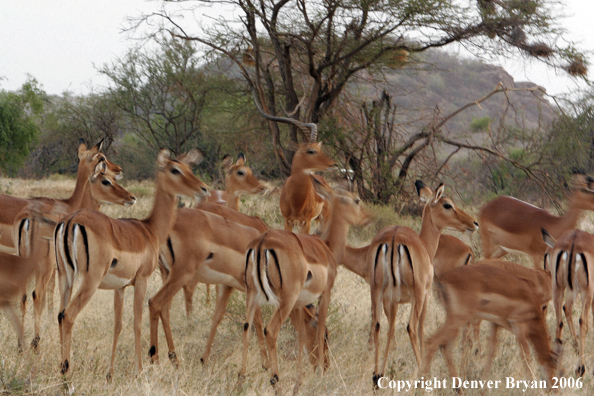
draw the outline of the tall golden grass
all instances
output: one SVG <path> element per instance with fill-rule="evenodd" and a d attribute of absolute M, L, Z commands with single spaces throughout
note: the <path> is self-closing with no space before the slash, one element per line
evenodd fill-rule
<path fill-rule="evenodd" d="M 167 359 L 165 338 L 160 332 L 161 362 L 151 366 L 144 351 L 144 372 L 138 377 L 134 372 L 133 320 L 131 306 L 132 292 L 126 292 L 123 330 L 119 339 L 114 378 L 108 383 L 105 377 L 110 358 L 113 328 L 113 300 L 111 291 L 98 290 L 76 320 L 73 335 L 72 377 L 66 383 L 59 372 L 59 341 L 57 319 L 58 295 L 54 292 L 55 310 L 43 316 L 40 351 L 37 355 L 27 348 L 23 354 L 17 354 L 15 334 L 6 318 L 0 319 L 0 394 L 79 395 L 192 395 L 231 394 L 236 395 L 273 394 L 268 372 L 261 368 L 255 337 L 252 337 L 247 376 L 239 387 L 238 373 L 241 362 L 241 337 L 245 312 L 245 297 L 236 291 L 230 301 L 225 318 L 219 327 L 209 363 L 204 366 L 199 361 L 205 344 L 214 308 L 214 300 L 207 304 L 204 286 L 199 286 L 195 297 L 193 314 L 187 319 L 181 293 L 173 300 L 171 317 L 174 340 L 180 365 L 176 370 Z M 324 376 L 314 373 L 310 364 L 304 363 L 304 381 L 300 393 L 306 395 L 372 394 L 373 351 L 368 349 L 370 317 L 369 287 L 361 278 L 341 267 L 333 291 L 329 314 L 331 367 Z M 476 355 L 472 353 L 461 356 L 461 347 L 457 348 L 456 359 L 462 379 L 501 380 L 505 386 L 505 378 L 527 379 L 522 369 L 520 352 L 513 336 L 507 332 L 500 332 L 498 353 L 490 373 L 481 375 L 484 348 Z M 396 334 L 385 375 L 394 380 L 420 380 L 406 328 L 410 311 L 407 304 L 398 311 Z M 8 179 L 0 179 L 0 192 L 22 197 L 39 196 L 67 197 L 74 187 L 74 180 L 54 177 L 39 181 Z M 278 341 L 282 388 L 285 394 L 292 390 L 295 377 L 297 344 L 295 331 L 287 322 L 281 331 Z M 399 217 L 388 207 L 371 207 L 378 220 L 376 225 L 364 230 L 351 230 L 348 243 L 357 247 L 369 243 L 379 228 L 389 224 L 403 224 L 418 230 L 421 218 Z M 105 206 L 102 210 L 108 215 L 116 217 L 145 217 L 151 209 L 153 184 L 123 181 L 123 185 L 137 196 L 139 202 L 133 207 Z M 283 223 L 276 196 L 263 197 L 246 197 L 241 209 L 248 214 L 261 216 L 270 227 L 281 228 Z M 566 330 L 564 336 L 565 352 L 561 363 L 566 377 L 575 377 L 574 370 L 577 365 L 577 356 Z M 426 335 L 432 335 L 443 321 L 444 316 L 436 298 L 432 295 L 426 322 Z M 582 390 L 560 390 L 561 395 L 592 394 L 592 372 L 594 364 L 588 364 Z M 468 390 L 468 394 L 513 394 L 542 395 L 543 390 L 500 390 Z M 443 358 L 438 353 L 433 363 L 430 379 L 449 379 Z M 142 348 L 148 352 L 149 342 L 148 314 L 145 301 L 142 332 Z M 162 282 L 157 270 L 149 285 L 146 301 L 159 289 Z M 27 341 L 32 339 L 32 309 L 30 305 L 25 325 Z M 480 243 L 476 234 L 473 238 L 461 237 L 479 253 Z M 592 362 L 592 335 L 586 345 L 586 362 Z M 542 378 L 538 364 L 531 358 L 531 365 L 537 378 Z M 553 330 L 554 313 L 548 309 L 549 334 Z M 486 324 L 481 333 L 480 345 L 486 346 Z M 452 390 L 433 390 L 432 395 L 452 394 Z M 592 229 L 589 218 L 581 224 L 583 229 Z M 397 394 L 395 390 L 379 390 L 377 394 Z M 478 213 L 478 208 L 464 208 L 470 213 Z M 421 389 L 413 392 L 418 395 L 428 393 Z M 265 321 L 272 313 L 267 309 Z M 383 319 L 383 331 L 387 327 Z"/>

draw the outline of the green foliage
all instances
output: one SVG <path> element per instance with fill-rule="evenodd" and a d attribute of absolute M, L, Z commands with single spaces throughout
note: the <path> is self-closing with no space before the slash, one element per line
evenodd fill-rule
<path fill-rule="evenodd" d="M 36 140 L 39 133 L 38 116 L 43 110 L 45 99 L 45 93 L 34 78 L 30 77 L 17 93 L 0 91 L 0 170 L 14 176 L 24 162 L 32 145 Z"/>
<path fill-rule="evenodd" d="M 578 100 L 575 112 L 572 114 L 562 114 L 554 124 L 550 136 L 550 141 L 546 144 L 544 149 L 549 153 L 554 160 L 550 166 L 550 173 L 555 176 L 567 180 L 571 173 L 577 171 L 590 172 L 594 171 L 594 92 L 591 92 Z"/>
<path fill-rule="evenodd" d="M 472 117 L 472 122 L 470 123 L 470 127 L 473 132 L 485 132 L 489 130 L 492 120 L 489 116 L 485 116 L 485 117 L 478 118 Z"/>

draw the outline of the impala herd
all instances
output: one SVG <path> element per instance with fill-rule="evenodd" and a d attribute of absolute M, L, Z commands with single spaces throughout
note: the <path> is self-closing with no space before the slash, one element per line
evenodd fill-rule
<path fill-rule="evenodd" d="M 491 331 L 485 371 L 489 370 L 494 355 L 499 327 L 513 332 L 521 348 L 524 366 L 529 376 L 530 343 L 550 382 L 558 367 L 564 311 L 573 340 L 579 345 L 579 377 L 585 374 L 584 345 L 594 294 L 594 235 L 574 229 L 583 210 L 594 210 L 594 179 L 576 174 L 566 215 L 559 217 L 512 197 L 499 197 L 483 206 L 477 222 L 445 196 L 443 184 L 434 190 L 418 180 L 414 186 L 424 206 L 419 235 L 407 226 L 385 226 L 366 247 L 354 248 L 346 245 L 349 227 L 369 224 L 373 218 L 354 193 L 329 186 L 317 172 L 335 168 L 337 163 L 323 153 L 313 125 L 269 116 L 260 109 L 267 118 L 311 129 L 310 142 L 301 144 L 294 154 L 291 173 L 280 195 L 280 208 L 285 220 L 285 230 L 270 229 L 258 218 L 239 213 L 239 195 L 264 193 L 267 186 L 253 175 L 242 154 L 235 163 L 229 158 L 224 160 L 227 190 L 214 192 L 194 175 L 190 166 L 203 158 L 196 149 L 173 160 L 166 149 L 158 153 L 153 210 L 146 219 L 113 219 L 97 211 L 104 201 L 130 207 L 137 199 L 116 183 L 123 171 L 100 154 L 101 143 L 89 149 L 81 140 L 78 151 L 79 163 L 76 186 L 69 199 L 0 197 L 0 307 L 6 310 L 17 334 L 19 350 L 23 347 L 23 322 L 26 310 L 28 279 L 35 277 L 33 296 L 35 330 L 32 348 L 40 348 L 40 318 L 48 292 L 53 294 L 55 267 L 58 273 L 60 300 L 58 319 L 61 350 L 61 371 L 66 377 L 71 371 L 71 349 L 74 321 L 98 288 L 114 290 L 114 338 L 107 378 L 113 377 L 117 343 L 122 327 L 124 288 L 134 286 L 135 370 L 142 372 L 141 345 L 142 311 L 148 280 L 158 267 L 164 283 L 150 301 L 150 362 L 158 361 L 158 324 L 162 322 L 171 362 L 178 365 L 169 314 L 173 297 L 183 288 L 187 313 L 191 313 L 193 292 L 198 283 L 217 285 L 216 302 L 210 333 L 200 362 L 206 363 L 219 325 L 234 289 L 247 294 L 240 379 L 247 373 L 250 327 L 255 328 L 263 367 L 270 370 L 271 383 L 279 393 L 277 339 L 282 325 L 289 317 L 297 333 L 297 369 L 294 393 L 301 387 L 303 351 L 323 374 L 330 366 L 326 323 L 332 290 L 339 264 L 362 277 L 370 286 L 371 305 L 369 345 L 375 349 L 373 381 L 375 387 L 386 371 L 399 304 L 411 303 L 407 330 L 419 370 L 428 376 L 433 354 L 441 347 L 451 377 L 457 374 L 451 351 L 459 330 L 473 324 L 476 338 L 481 320 L 490 321 Z M 424 324 L 432 289 L 447 314 L 443 325 L 425 341 Z M 474 264 L 474 251 L 455 236 L 440 234 L 445 229 L 473 234 L 479 227 L 485 260 Z M 545 320 L 546 307 L 552 298 L 556 316 L 555 346 L 550 343 Z M 534 270 L 500 258 L 509 252 L 524 252 L 533 259 Z M 573 304 L 579 293 L 582 303 L 578 339 L 573 321 Z M 387 317 L 387 340 L 380 360 L 381 309 Z M 200 202 L 193 208 L 178 208 L 177 196 L 187 196 Z M 264 327 L 261 306 L 271 304 L 274 313 Z M 320 236 L 308 235 L 314 218 L 320 223 Z M 17 299 L 21 299 L 21 319 L 11 305 Z"/>

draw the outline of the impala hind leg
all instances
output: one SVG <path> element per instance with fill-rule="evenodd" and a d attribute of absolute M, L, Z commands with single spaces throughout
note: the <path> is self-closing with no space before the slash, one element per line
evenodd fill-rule
<path fill-rule="evenodd" d="M 233 292 L 233 288 L 225 285 L 219 285 L 217 292 L 217 296 L 214 313 L 209 334 L 203 355 L 200 360 L 204 365 L 208 360 L 208 359 L 217 329 L 219 325 L 223 318 L 226 308 L 227 304 L 232 292 Z"/>
<path fill-rule="evenodd" d="M 239 374 L 240 379 L 244 378 L 246 372 L 247 366 L 247 360 L 249 345 L 249 329 L 254 319 L 254 315 L 256 310 L 257 305 L 255 301 L 255 294 L 248 292 L 246 298 L 246 320 L 244 324 L 244 328 L 242 338 L 243 349 L 242 356 L 242 365 Z"/>
<path fill-rule="evenodd" d="M 383 358 L 381 365 L 381 369 L 377 369 L 377 362 L 376 365 L 376 371 L 378 379 L 383 377 L 389 354 L 391 343 L 394 337 L 395 325 L 395 321 L 399 306 L 399 304 L 392 302 L 389 304 L 384 304 L 384 308 L 388 317 L 388 328 L 386 338 L 386 343 Z M 379 336 L 376 342 L 379 348 Z M 376 355 L 376 361 L 378 358 Z M 376 381 L 376 386 L 378 386 Z"/>
<path fill-rule="evenodd" d="M 293 298 L 288 301 L 281 301 L 280 305 L 273 315 L 268 325 L 264 331 L 268 348 L 271 367 L 271 377 L 270 382 L 274 389 L 276 394 L 283 394 L 279 384 L 279 374 L 277 350 L 277 339 L 282 325 L 289 315 L 291 311 L 297 296 Z"/>
<path fill-rule="evenodd" d="M 580 329 L 579 350 L 579 364 L 576 370 L 576 374 L 581 377 L 585 374 L 584 351 L 584 346 L 588 329 L 588 318 L 589 312 L 592 308 L 592 295 L 586 295 L 585 292 L 582 296 L 582 311 L 581 316 L 579 320 Z"/>
<path fill-rule="evenodd" d="M 577 337 L 577 333 L 575 328 L 575 324 L 573 318 L 573 307 L 577 291 L 571 289 L 568 295 L 564 305 L 563 306 L 563 310 L 565 314 L 572 339 L 574 348 L 577 352 L 578 346 Z"/>
<path fill-rule="evenodd" d="M 167 339 L 172 341 L 169 346 L 170 353 L 174 350 L 174 346 L 168 319 L 168 315 L 162 315 L 163 311 L 168 307 L 168 304 L 179 290 L 186 284 L 190 282 L 191 278 L 191 274 L 180 274 L 171 272 L 159 290 L 148 302 L 149 308 L 150 334 L 150 343 L 149 356 L 151 364 L 159 361 L 158 348 L 158 332 L 159 318 L 163 323 L 163 328 Z"/>

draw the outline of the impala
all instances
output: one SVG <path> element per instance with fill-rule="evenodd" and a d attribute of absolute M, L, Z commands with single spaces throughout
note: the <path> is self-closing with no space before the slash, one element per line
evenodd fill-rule
<path fill-rule="evenodd" d="M 481 238 L 483 251 L 485 258 L 501 258 L 509 252 L 524 252 L 532 257 L 535 269 L 541 263 L 547 247 L 542 238 L 541 229 L 545 229 L 555 238 L 559 238 L 565 231 L 575 228 L 583 210 L 594 210 L 594 190 L 590 187 L 594 184 L 594 179 L 584 175 L 576 174 L 574 178 L 568 209 L 563 216 L 555 216 L 546 211 L 511 197 L 504 196 L 496 198 L 485 205 L 481 211 L 479 219 L 481 226 Z"/>
<path fill-rule="evenodd" d="M 239 211 L 239 202 L 241 194 L 262 194 L 266 192 L 267 188 L 265 184 L 253 175 L 252 169 L 245 165 L 246 159 L 244 154 L 240 153 L 236 162 L 233 164 L 231 156 L 225 156 L 223 163 L 223 168 L 226 174 L 225 181 L 226 191 L 217 190 L 211 191 L 211 195 L 207 199 L 208 202 L 223 204 L 232 209 Z"/>
<path fill-rule="evenodd" d="M 38 264 L 35 269 L 35 288 L 32 294 L 33 299 L 35 335 L 31 344 L 34 349 L 38 347 L 40 339 L 40 332 L 41 316 L 48 292 L 53 294 L 49 297 L 53 304 L 53 295 L 56 263 L 53 243 L 49 240 L 41 237 L 33 238 L 27 234 L 23 224 L 31 219 L 32 214 L 28 206 L 16 215 L 13 231 L 16 235 L 12 238 L 17 241 L 16 245 L 21 256 L 25 255 L 24 248 L 26 244 L 40 245 L 39 249 L 42 253 L 36 256 L 38 260 Z M 85 188 L 85 195 L 89 194 L 92 203 L 91 207 L 99 207 L 101 203 L 108 202 L 130 207 L 135 203 L 136 198 L 116 183 L 113 177 L 109 176 L 105 160 L 101 160 L 95 167 L 94 171 L 88 178 L 88 184 Z M 65 204 L 61 204 L 64 215 L 80 208 Z M 22 300 L 23 320 L 25 311 L 25 297 Z M 49 207 L 57 207 L 57 203 L 53 201 Z M 88 207 L 89 203 L 82 203 L 82 208 Z"/>
<path fill-rule="evenodd" d="M 113 176 L 121 177 L 121 168 L 106 160 L 103 154 L 99 153 L 103 140 L 88 150 L 83 139 L 80 139 L 78 150 L 79 165 L 76 185 L 72 195 L 68 198 L 63 200 L 59 200 L 48 198 L 38 198 L 26 199 L 14 197 L 6 195 L 0 195 L 0 206 L 2 209 L 0 212 L 0 244 L 7 248 L 14 248 L 12 229 L 16 215 L 28 205 L 31 201 L 41 201 L 48 205 L 52 205 L 56 202 L 64 203 L 72 207 L 79 208 L 86 204 L 91 204 L 90 194 L 86 188 L 88 179 L 98 162 L 102 160 L 106 162 L 108 171 Z"/>
<path fill-rule="evenodd" d="M 149 304 L 151 325 L 151 347 L 149 353 L 152 361 L 158 361 L 158 322 L 161 317 L 169 350 L 169 358 L 176 364 L 176 354 L 170 327 L 169 311 L 172 297 L 183 287 L 186 295 L 186 308 L 188 312 L 191 308 L 191 293 L 198 282 L 217 284 L 217 299 L 211 328 L 201 361 L 206 364 L 217 329 L 223 317 L 229 299 L 234 288 L 245 293 L 245 253 L 248 243 L 269 228 L 258 218 L 246 215 L 218 204 L 202 203 L 194 209 L 180 209 L 178 217 L 166 245 L 161 248 L 159 267 L 165 280 L 163 286 L 151 299 Z M 259 313 L 255 327 L 260 341 L 263 366 L 268 367 L 268 360 L 264 344 L 264 337 Z M 310 318 L 305 324 L 308 334 L 312 333 L 315 322 L 311 317 L 311 311 L 303 314 Z M 313 352 L 310 356 L 312 360 L 318 358 L 311 342 L 307 346 L 308 351 Z"/>
<path fill-rule="evenodd" d="M 40 248 L 44 253 L 39 256 L 41 260 L 35 270 L 36 287 L 33 293 L 35 318 L 35 337 L 32 343 L 34 349 L 38 344 L 40 317 L 45 301 L 47 290 L 54 291 L 54 271 L 55 265 L 50 241 L 44 240 L 32 240 L 22 232 L 24 222 L 29 216 L 27 205 L 32 204 L 44 204 L 44 211 L 50 211 L 58 205 L 66 213 L 82 208 L 98 209 L 101 201 L 111 201 L 123 204 L 121 200 L 126 200 L 126 204 L 132 204 L 136 199 L 126 192 L 109 179 L 122 177 L 122 171 L 120 167 L 108 161 L 100 151 L 103 140 L 88 150 L 83 138 L 79 142 L 78 152 L 79 164 L 75 189 L 70 197 L 64 200 L 44 198 L 21 199 L 4 195 L 0 196 L 0 202 L 6 210 L 0 211 L 2 236 L 6 233 L 11 237 L 9 246 L 15 246 L 17 254 L 24 255 L 19 242 L 40 243 L 44 246 Z M 25 319 L 26 309 L 26 288 L 24 288 L 21 303 L 21 312 L 23 324 Z M 50 298 L 50 311 L 53 311 L 53 298 Z M 102 184 L 91 183 L 92 178 Z M 4 238 L 2 243 L 8 243 Z M 6 224 L 11 221 L 10 225 Z"/>
<path fill-rule="evenodd" d="M 260 218 L 253 216 L 249 216 L 222 205 L 209 202 L 196 204 L 195 209 L 213 213 L 239 224 L 257 229 L 260 233 L 266 231 L 268 228 L 264 222 Z M 196 285 L 201 281 L 196 278 L 192 282 L 186 283 L 183 287 L 186 311 L 187 317 L 191 314 L 193 303 L 193 295 Z M 200 230 L 192 228 L 192 234 L 197 233 L 197 237 L 199 238 L 201 234 Z M 188 221 L 182 216 L 176 220 L 180 222 Z M 207 284 L 207 304 L 209 301 L 209 284 Z M 162 250 L 162 254 L 168 254 L 169 252 Z M 187 247 L 191 249 L 191 244 Z"/>
<path fill-rule="evenodd" d="M 40 244 L 33 244 L 25 257 L 6 253 L 0 253 L 0 308 L 5 309 L 7 312 L 17 335 L 19 351 L 21 350 L 23 343 L 23 323 L 19 319 L 12 306 L 12 302 L 22 295 L 22 291 L 26 286 L 29 280 L 34 273 L 38 261 L 43 252 Z M 41 219 L 39 215 L 35 215 L 28 219 L 24 222 L 23 227 L 34 237 L 41 235 L 52 235 L 53 228 L 56 223 L 46 218 Z M 40 210 L 39 206 L 32 202 L 31 207 L 32 212 L 36 212 Z"/>
<path fill-rule="evenodd" d="M 273 305 L 275 310 L 265 331 L 267 347 L 271 365 L 271 384 L 276 387 L 279 380 L 279 372 L 276 347 L 276 342 L 282 323 L 291 315 L 298 334 L 297 375 L 295 391 L 299 388 L 301 380 L 302 354 L 307 335 L 303 327 L 302 308 L 319 298 L 317 332 L 315 344 L 319 347 L 325 345 L 326 330 L 325 326 L 331 291 L 337 271 L 337 263 L 341 262 L 349 226 L 367 223 L 370 218 L 366 211 L 361 207 L 359 198 L 347 192 L 343 192 L 325 196 L 331 201 L 331 211 L 327 229 L 322 239 L 316 236 L 294 234 L 288 231 L 269 230 L 251 242 L 247 249 L 245 270 L 247 294 L 246 321 L 244 325 L 242 366 L 239 376 L 244 377 L 246 372 L 249 341 L 249 328 L 253 321 L 258 308 L 263 304 Z M 317 363 L 322 372 L 326 371 L 328 361 L 324 351 L 318 354 Z M 328 194 L 324 187 L 316 190 L 322 194 Z"/>
<path fill-rule="evenodd" d="M 211 191 L 211 195 L 206 200 L 211 203 L 217 203 L 239 212 L 239 203 L 241 194 L 264 194 L 267 190 L 267 186 L 261 181 L 253 175 L 252 169 L 245 165 L 246 159 L 244 154 L 240 153 L 236 162 L 232 163 L 232 157 L 226 155 L 223 160 L 223 168 L 226 174 L 225 181 L 226 191 L 217 190 Z M 184 287 L 184 294 L 186 302 L 186 309 L 188 316 L 191 309 L 191 300 L 193 296 L 194 287 Z M 209 303 L 210 293 L 210 285 L 206 284 L 206 289 L 207 297 L 206 302 Z M 204 206 L 204 210 L 208 210 L 208 206 Z"/>
<path fill-rule="evenodd" d="M 418 365 L 421 363 L 420 346 L 424 332 L 423 328 L 428 302 L 427 296 L 433 280 L 433 271 L 432 260 L 438 247 L 439 237 L 442 230 L 447 228 L 463 232 L 473 232 L 479 227 L 475 220 L 454 205 L 450 199 L 443 197 L 444 187 L 442 183 L 434 192 L 420 180 L 415 183 L 418 194 L 424 205 L 420 235 L 408 227 L 400 226 L 389 226 L 380 231 L 371 243 L 367 257 L 367 263 L 370 276 L 372 311 L 371 337 L 375 346 L 375 367 L 373 377 L 374 387 L 383 375 L 394 333 L 394 325 L 399 304 L 411 303 L 411 313 L 407 329 Z M 380 341 L 380 313 L 382 306 L 388 319 L 388 331 L 383 363 L 379 365 Z"/>
<path fill-rule="evenodd" d="M 159 267 L 164 275 L 164 285 L 149 301 L 151 340 L 149 355 L 152 361 L 158 361 L 158 324 L 161 317 L 169 350 L 170 359 L 174 361 L 176 357 L 170 327 L 169 314 L 171 299 L 183 287 L 193 290 L 197 283 L 217 284 L 217 299 L 209 338 L 201 361 L 206 362 L 218 325 L 223 317 L 228 300 L 234 288 L 245 292 L 245 281 L 244 277 L 245 265 L 244 255 L 249 242 L 268 228 L 264 227 L 253 227 L 246 225 L 256 219 L 216 204 L 209 204 L 222 209 L 221 213 L 230 217 L 223 217 L 207 211 L 196 209 L 179 209 L 179 215 L 164 245 L 161 248 Z M 258 336 L 263 338 L 261 325 L 257 330 Z M 267 360 L 263 349 L 264 366 Z M 186 308 L 191 301 L 186 300 Z M 254 226 L 260 225 L 256 221 Z"/>
<path fill-rule="evenodd" d="M 584 357 L 584 350 L 585 340 L 588 330 L 589 310 L 594 309 L 592 304 L 594 297 L 594 279 L 592 275 L 594 258 L 594 235 L 578 230 L 567 230 L 557 241 L 545 230 L 543 230 L 543 238 L 552 251 L 548 257 L 553 278 L 553 298 L 556 317 L 556 341 L 560 346 L 563 325 L 561 309 L 565 292 L 569 288 L 568 296 L 563 309 L 565 313 L 573 341 L 577 342 L 576 333 L 573 320 L 573 305 L 578 292 L 582 301 L 582 310 L 579 321 L 580 330 L 579 339 L 579 364 L 576 372 L 579 376 L 583 376 L 585 372 Z"/>
<path fill-rule="evenodd" d="M 310 129 L 309 142 L 300 144 L 292 159 L 290 176 L 285 182 L 281 191 L 280 202 L 281 213 L 285 219 L 285 231 L 292 231 L 297 225 L 301 234 L 309 234 L 312 220 L 318 218 L 324 209 L 324 198 L 317 194 L 313 184 L 313 180 L 321 180 L 321 176 L 310 177 L 314 172 L 333 169 L 337 168 L 337 163 L 322 152 L 322 142 L 316 142 L 317 136 L 317 126 L 312 123 L 305 123 L 289 118 L 271 116 L 264 111 L 257 97 L 256 90 L 252 88 L 253 97 L 256 107 L 263 116 L 269 120 L 293 125 L 301 129 Z M 327 204 L 325 210 L 329 211 Z"/>
<path fill-rule="evenodd" d="M 453 377 L 457 376 L 452 356 L 452 347 L 460 328 L 477 319 L 490 321 L 496 326 L 506 328 L 514 333 L 526 359 L 529 355 L 528 340 L 533 346 L 538 360 L 545 368 L 548 380 L 551 381 L 557 364 L 556 354 L 551 351 L 547 332 L 543 307 L 543 301 L 546 297 L 546 286 L 550 281 L 550 274 L 541 270 L 527 276 L 522 273 L 529 270 L 525 268 L 520 269 L 518 264 L 507 262 L 504 266 L 489 264 L 488 260 L 481 263 L 456 268 L 441 275 L 437 282 L 438 293 L 446 312 L 446 321 L 426 343 L 423 359 L 422 374 L 428 375 L 432 358 L 437 348 L 441 348 L 448 367 L 449 375 Z M 491 360 L 496 339 L 492 337 L 489 355 Z M 509 266 L 516 266 L 517 271 L 510 270 Z"/>
<path fill-rule="evenodd" d="M 197 150 L 193 150 L 176 160 L 169 158 L 169 150 L 163 149 L 158 153 L 155 198 L 151 214 L 145 220 L 127 219 L 113 219 L 99 212 L 84 209 L 68 215 L 57 225 L 54 240 L 58 266 L 61 301 L 61 309 L 58 317 L 62 355 L 61 371 L 65 375 L 69 370 L 72 328 L 77 316 L 98 288 L 114 290 L 114 303 L 115 321 L 112 354 L 107 377 L 112 378 L 118 337 L 121 331 L 122 323 L 124 288 L 134 285 L 134 329 L 137 373 L 141 372 L 141 337 L 142 307 L 148 280 L 157 265 L 160 246 L 165 243 L 175 221 L 177 206 L 177 195 L 202 197 L 208 195 L 208 187 L 193 174 L 189 164 L 199 162 L 203 156 Z M 71 300 L 75 277 L 81 277 L 79 289 Z"/>

